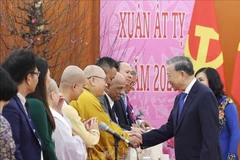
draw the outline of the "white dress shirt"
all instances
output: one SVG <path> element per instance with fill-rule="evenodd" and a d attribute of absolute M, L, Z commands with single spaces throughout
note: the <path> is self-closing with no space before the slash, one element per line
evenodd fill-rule
<path fill-rule="evenodd" d="M 70 122 L 64 114 L 63 115 L 63 116 L 54 110 L 50 107 L 52 113 L 55 121 L 56 127 L 55 131 L 53 133 L 53 137 L 55 145 L 55 151 L 58 159 L 61 160 L 86 160 L 87 156 L 87 153 L 85 144 L 83 140 L 78 136 L 72 136 L 72 128 Z"/>
<path fill-rule="evenodd" d="M 190 83 L 185 90 L 186 91 L 182 91 L 187 94 L 184 100 L 184 102 L 185 102 L 191 89 L 197 80 L 195 77 Z"/>

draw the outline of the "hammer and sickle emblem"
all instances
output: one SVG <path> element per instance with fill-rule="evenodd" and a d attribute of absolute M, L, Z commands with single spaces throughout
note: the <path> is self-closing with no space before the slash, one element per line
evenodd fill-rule
<path fill-rule="evenodd" d="M 211 67 L 216 69 L 217 68 L 223 64 L 223 57 L 222 52 L 219 54 L 217 58 L 212 61 L 208 62 L 206 62 L 209 45 L 211 39 L 218 40 L 219 40 L 219 34 L 212 28 L 196 25 L 195 33 L 195 37 L 196 36 L 200 37 L 199 47 L 198 50 L 197 59 L 192 58 L 191 54 L 189 50 L 189 34 L 187 37 L 185 49 L 184 55 L 191 58 L 192 62 L 194 66 L 195 70 L 197 70 L 203 67 Z"/>

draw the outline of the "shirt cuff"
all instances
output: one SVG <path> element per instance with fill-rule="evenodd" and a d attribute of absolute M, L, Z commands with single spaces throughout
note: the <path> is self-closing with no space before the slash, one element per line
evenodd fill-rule
<path fill-rule="evenodd" d="M 95 134 L 99 135 L 100 135 L 100 134 L 99 130 L 95 129 L 91 129 L 89 132 L 92 134 L 97 135 Z"/>
<path fill-rule="evenodd" d="M 136 120 L 136 124 L 140 126 L 141 124 L 144 120 L 142 120 L 138 119 L 140 120 Z"/>

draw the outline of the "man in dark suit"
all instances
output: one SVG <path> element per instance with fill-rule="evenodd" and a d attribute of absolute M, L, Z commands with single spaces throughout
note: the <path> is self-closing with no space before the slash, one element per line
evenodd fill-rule
<path fill-rule="evenodd" d="M 129 93 L 132 87 L 133 83 L 135 83 L 136 79 L 136 77 L 134 78 L 132 74 L 133 69 L 128 63 L 121 61 L 118 62 L 119 70 L 117 71 L 122 74 L 126 81 L 126 86 L 120 100 L 114 101 L 114 107 L 113 107 L 116 113 L 118 118 L 119 124 L 122 128 L 129 131 L 143 132 L 145 131 L 141 128 L 139 127 L 145 126 L 143 127 L 144 129 L 146 124 L 147 126 L 145 127 L 149 127 L 149 124 L 142 120 L 138 123 L 139 125 L 136 124 L 136 119 L 133 114 L 133 109 L 128 100 L 127 94 Z"/>
<path fill-rule="evenodd" d="M 121 98 L 119 100 L 115 100 L 114 103 L 114 107 L 113 107 L 116 114 L 117 115 L 119 124 L 121 127 L 122 128 L 129 131 L 132 130 L 132 124 L 133 122 L 129 116 L 129 112 L 127 106 L 127 101 L 126 96 L 127 96 L 125 92 L 126 87 L 129 86 L 132 80 L 132 76 L 131 74 L 132 68 L 128 63 L 121 61 L 119 61 L 118 63 L 119 69 L 118 67 L 118 72 L 122 74 L 126 82 L 126 86 L 123 93 L 122 94 Z"/>
<path fill-rule="evenodd" d="M 194 74 L 193 66 L 189 58 L 182 56 L 177 56 L 172 58 L 167 61 L 167 71 L 168 81 L 172 86 L 175 91 L 178 90 L 184 91 L 176 97 L 174 102 L 174 106 L 171 112 L 167 123 L 158 129 L 151 130 L 150 132 L 141 135 L 137 134 L 139 138 L 142 138 L 142 142 L 141 147 L 144 148 L 156 145 L 165 141 L 173 137 L 175 138 L 175 150 L 176 160 L 221 160 L 221 150 L 219 144 L 219 131 L 218 108 L 217 102 L 215 97 L 211 90 L 207 87 L 201 84 L 195 79 Z"/>
<path fill-rule="evenodd" d="M 126 85 L 124 77 L 119 73 L 117 72 L 116 76 L 115 77 L 112 81 L 112 83 L 107 92 L 107 94 L 105 94 L 106 105 L 108 105 L 109 111 L 109 115 L 112 121 L 117 122 L 115 123 L 119 123 L 117 116 L 115 112 L 114 105 L 114 101 L 121 99 L 121 96 L 123 93 Z"/>
<path fill-rule="evenodd" d="M 6 59 L 2 66 L 2 67 L 8 71 L 12 78 L 18 86 L 18 92 L 16 96 L 14 96 L 4 108 L 2 115 L 7 119 L 11 126 L 12 131 L 14 140 L 16 145 L 15 158 L 18 160 L 41 160 L 41 143 L 39 139 L 38 135 L 35 130 L 33 123 L 29 117 L 28 110 L 25 97 L 30 93 L 34 91 L 36 86 L 38 82 L 38 77 L 40 73 L 36 67 L 35 56 L 33 52 L 26 50 L 16 50 Z"/>

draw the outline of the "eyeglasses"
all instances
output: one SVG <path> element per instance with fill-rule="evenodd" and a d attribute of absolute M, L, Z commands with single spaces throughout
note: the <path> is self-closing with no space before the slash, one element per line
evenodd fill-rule
<path fill-rule="evenodd" d="M 135 82 L 131 82 L 130 85 L 133 86 L 137 83 Z"/>
<path fill-rule="evenodd" d="M 39 77 L 41 72 L 39 71 L 35 72 L 29 72 L 29 74 L 35 74 Z"/>
<path fill-rule="evenodd" d="M 89 79 L 93 77 L 99 78 L 105 80 L 103 81 L 107 82 L 107 77 L 103 78 L 105 77 L 93 76 L 91 76 L 86 79 Z"/>

